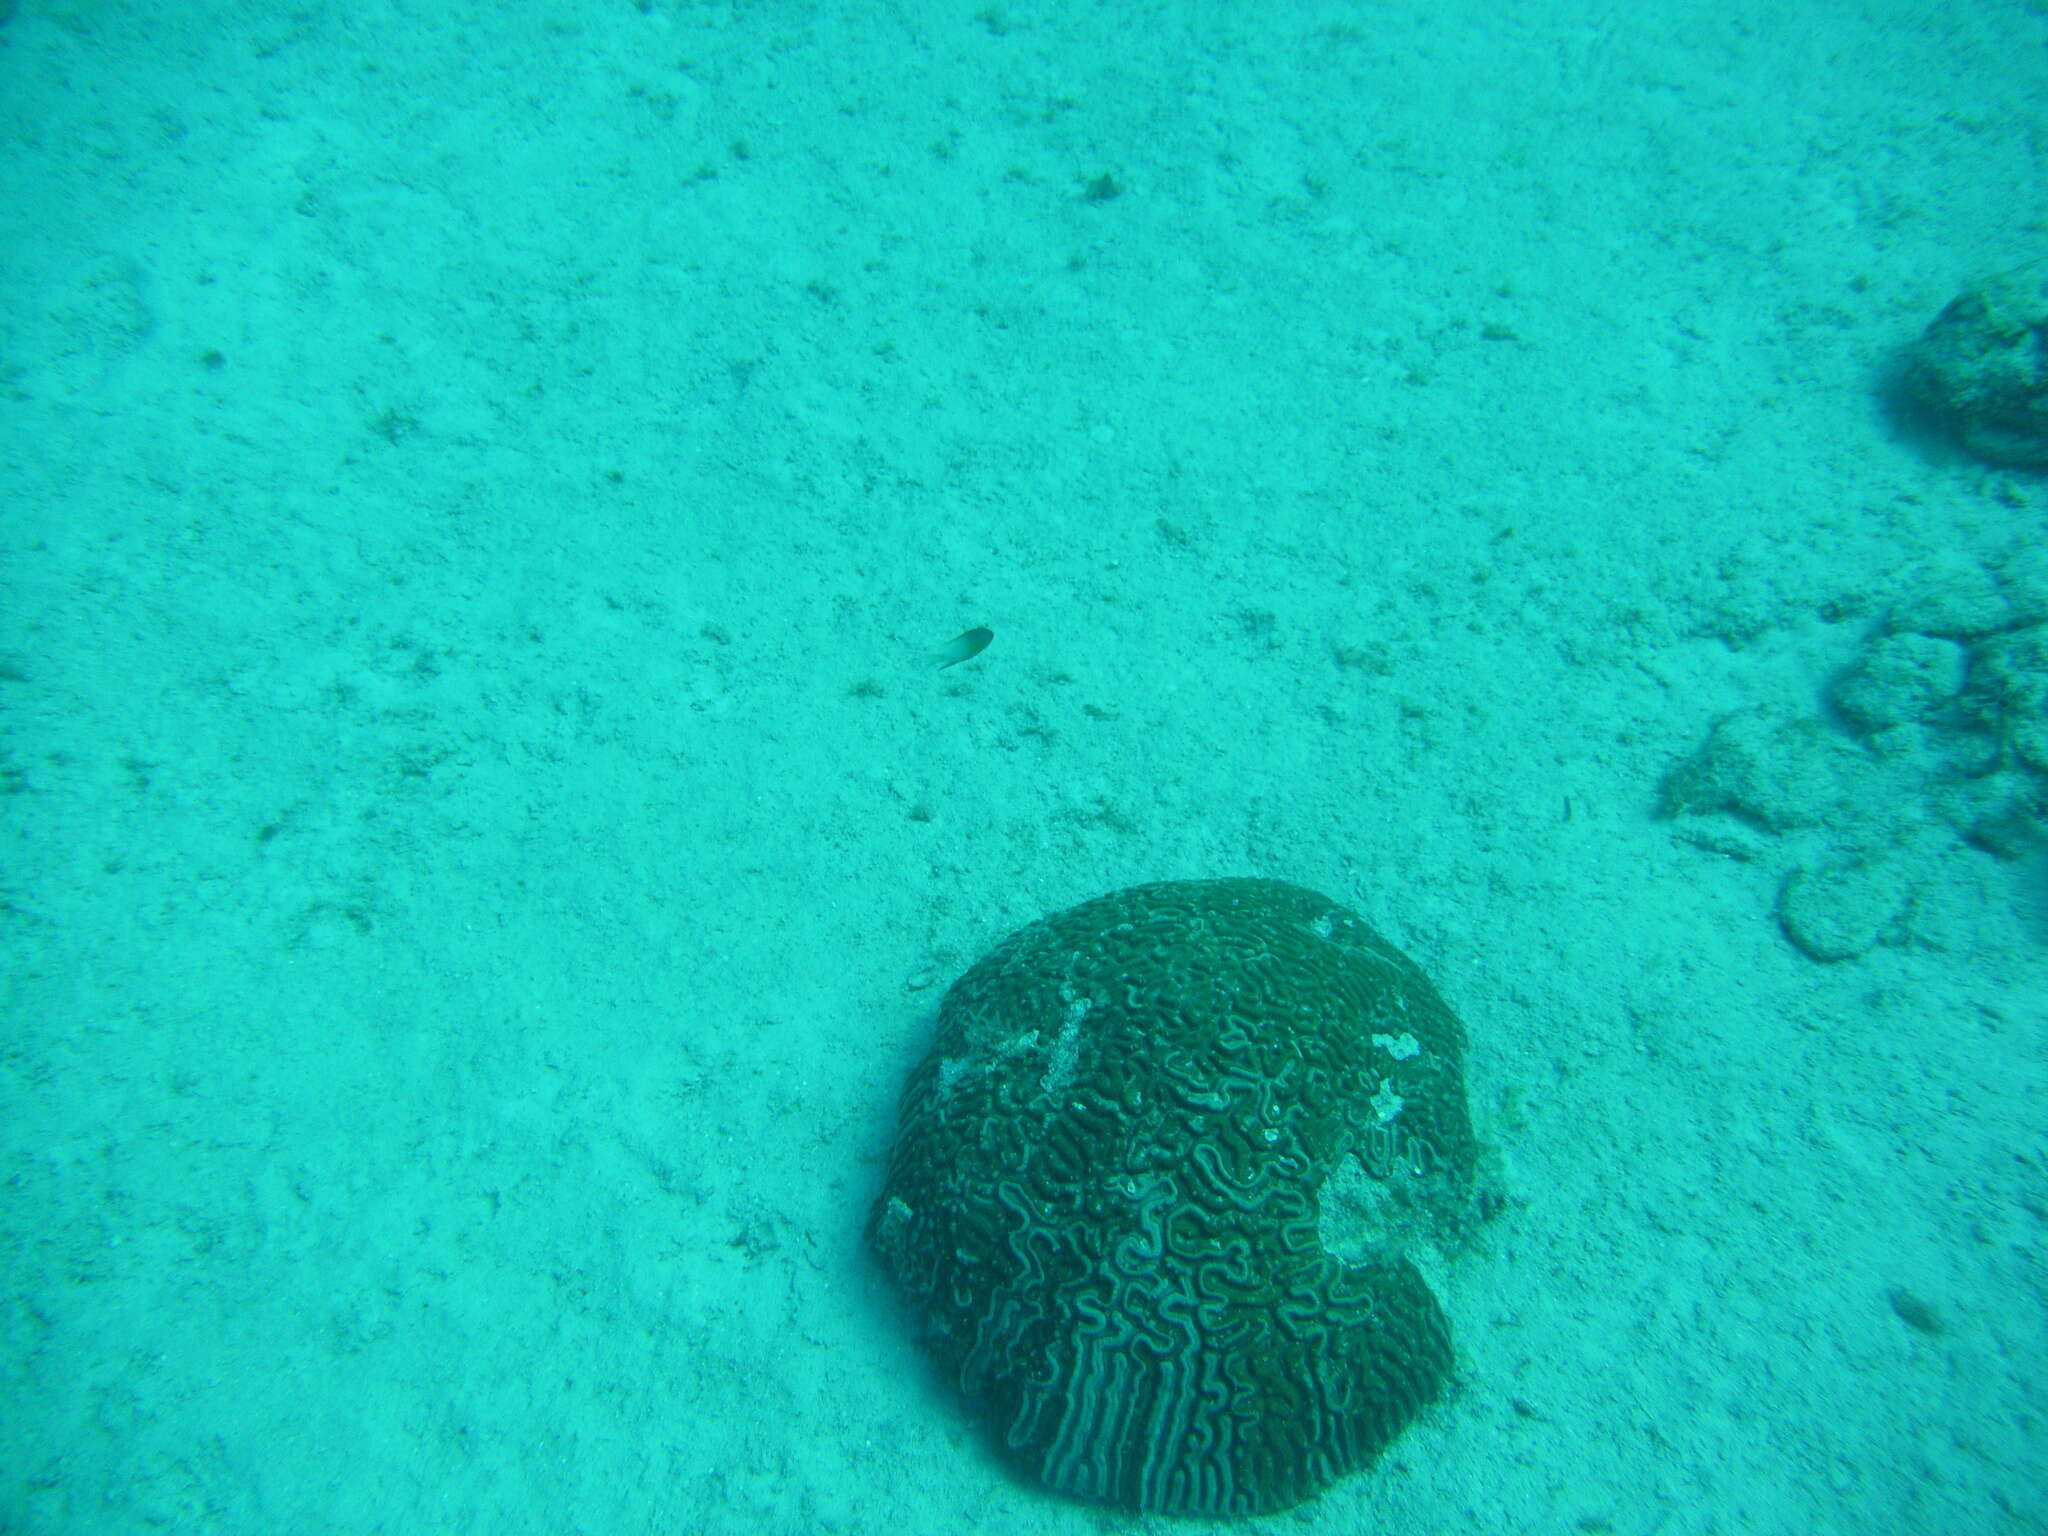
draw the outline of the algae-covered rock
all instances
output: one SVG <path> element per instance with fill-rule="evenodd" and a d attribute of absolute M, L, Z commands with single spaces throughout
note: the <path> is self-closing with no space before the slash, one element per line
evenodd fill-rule
<path fill-rule="evenodd" d="M 1816 720 L 1780 718 L 1753 708 L 1717 720 L 1705 744 L 1670 770 L 1661 786 L 1659 812 L 1667 818 L 1727 812 L 1775 834 L 1826 822 L 1843 814 L 1860 767 L 1857 751 Z"/>
<path fill-rule="evenodd" d="M 1860 957 L 1884 939 L 1907 905 L 1910 893 L 1901 859 L 1879 857 L 1832 859 L 1794 871 L 1781 889 L 1777 914 L 1782 930 L 1795 946 L 1812 959 L 1830 963 Z"/>
<path fill-rule="evenodd" d="M 1917 720 L 1955 699 L 1964 690 L 1969 655 L 1960 643 L 1927 635 L 1906 633 L 1873 638 L 1832 686 L 1831 693 L 1836 708 L 1858 730 L 1869 733 Z"/>
<path fill-rule="evenodd" d="M 1959 294 L 1927 329 L 1908 355 L 1908 379 L 1916 395 L 1948 422 L 1965 445 L 1980 456 L 1999 463 L 2048 469 L 2048 262 L 2036 262 L 1989 279 Z"/>

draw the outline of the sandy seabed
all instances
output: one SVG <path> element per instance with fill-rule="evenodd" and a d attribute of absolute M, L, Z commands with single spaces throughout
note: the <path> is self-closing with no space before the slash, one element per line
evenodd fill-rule
<path fill-rule="evenodd" d="M 1970 604 L 2016 625 L 2048 616 L 2048 481 L 1972 462 L 1887 390 L 1897 355 L 1966 282 L 2046 253 L 2048 14 L 2039 3 L 1016 5 L 19 3 L 0 29 L 0 781 L 0 1170 L 0 1531 L 1052 1534 L 1201 1526 L 1097 1513 L 1020 1483 L 927 1368 L 861 1234 L 903 1080 L 949 978 L 1021 921 L 1140 880 L 1261 873 L 1353 904 L 1427 968 L 1467 1024 L 1475 1118 L 1503 1156 L 1511 1206 L 1446 1276 L 1458 1379 L 1378 1466 L 1253 1532 L 2014 1534 L 2048 1527 L 2048 859 L 2023 835 L 1988 850 L 1955 806 L 1973 723 L 1951 708 L 1870 739 L 1846 728 L 1829 690 L 1901 613 Z M 1663 786 L 1731 718 L 1859 769 L 1778 826 L 1744 798 L 1674 808 Z M 1880 875 L 1830 886 L 1841 959 L 1793 942 L 1784 901 L 1848 869 Z M 940 672 L 933 653 L 984 624 L 988 651 Z"/>

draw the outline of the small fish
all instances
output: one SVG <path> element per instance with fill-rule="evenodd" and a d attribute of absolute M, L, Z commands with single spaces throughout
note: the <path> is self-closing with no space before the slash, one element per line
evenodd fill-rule
<path fill-rule="evenodd" d="M 975 627 L 964 632 L 929 657 L 931 663 L 942 670 L 968 660 L 980 654 L 993 640 L 993 632 L 985 627 Z"/>

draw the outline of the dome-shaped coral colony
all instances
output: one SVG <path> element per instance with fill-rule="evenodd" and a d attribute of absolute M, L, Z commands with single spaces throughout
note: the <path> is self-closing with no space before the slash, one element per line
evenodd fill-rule
<path fill-rule="evenodd" d="M 1056 1491 L 1140 1510 L 1215 1515 L 1282 1510 L 1373 1459 L 1438 1392 L 1452 1360 L 1446 1319 L 1404 1249 L 1414 1237 L 1452 1238 L 1470 1213 L 1475 1156 L 1462 1079 L 1463 1028 L 1419 969 L 1353 914 L 1311 891 L 1267 880 L 1238 879 L 1139 886 L 1085 903 L 1019 930 L 964 974 L 943 1000 L 936 1043 L 908 1080 L 885 1187 L 870 1218 L 869 1239 L 920 1311 L 932 1356 L 982 1406 L 1005 1452 Z"/>

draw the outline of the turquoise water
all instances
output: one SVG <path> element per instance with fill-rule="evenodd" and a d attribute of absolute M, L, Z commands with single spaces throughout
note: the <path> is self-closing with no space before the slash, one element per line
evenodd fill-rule
<path fill-rule="evenodd" d="M 2048 1141 L 2048 756 L 2048 479 L 1979 462 L 1893 398 L 1896 359 L 1967 284 L 2042 257 L 2048 17 L 2039 4 L 1395 5 L 189 5 L 18 0 L 0 26 L 0 977 L 0 1532 L 1001 1532 L 1203 1528 L 1099 1512 L 1018 1477 L 933 1372 L 861 1231 L 945 984 L 1020 923 L 1137 882 L 1251 873 L 1301 883 L 1355 908 L 1424 967 L 1465 1023 L 1473 1123 L 1498 1154 L 1508 1203 L 1464 1253 L 1419 1255 L 1455 1338 L 1454 1381 L 1374 1466 L 1254 1531 L 2014 1534 L 2048 1529 Z M 940 670 L 955 636 L 985 626 L 987 649 Z"/>

